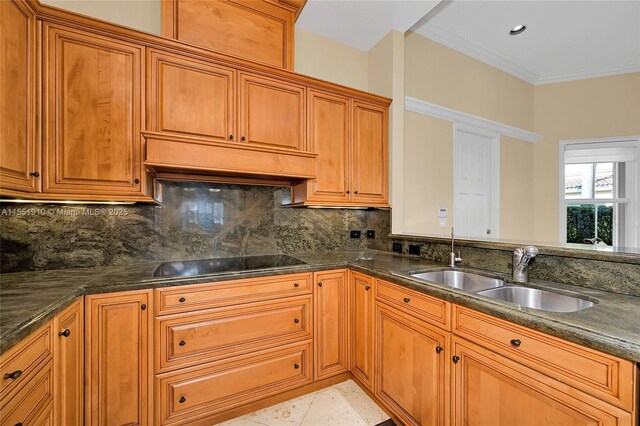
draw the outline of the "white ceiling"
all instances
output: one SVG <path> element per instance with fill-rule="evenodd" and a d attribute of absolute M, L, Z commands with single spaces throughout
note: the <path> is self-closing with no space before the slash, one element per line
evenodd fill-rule
<path fill-rule="evenodd" d="M 406 31 L 438 4 L 440 0 L 308 0 L 296 23 L 296 27 L 315 33 L 351 46 L 367 52 L 391 30 Z"/>
<path fill-rule="evenodd" d="M 442 4 L 431 14 L 417 24 L 412 30 L 534 84 L 572 80 L 640 71 L 640 0 L 593 0 L 589 1 L 575 0 L 533 1 L 520 0 L 500 1 L 468 0 L 453 0 Z M 520 23 L 528 27 L 525 32 L 517 36 L 509 36 L 509 30 Z"/>

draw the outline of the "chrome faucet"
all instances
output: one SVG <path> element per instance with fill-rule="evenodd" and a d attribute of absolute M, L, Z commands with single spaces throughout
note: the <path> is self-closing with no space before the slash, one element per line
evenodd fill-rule
<path fill-rule="evenodd" d="M 458 251 L 458 255 L 456 256 L 454 248 L 454 229 L 452 226 L 451 231 L 451 248 L 449 266 L 453 268 L 458 263 L 462 261 L 462 259 L 460 255 L 460 251 Z"/>
<path fill-rule="evenodd" d="M 528 268 L 530 260 L 539 254 L 539 250 L 534 246 L 527 246 L 525 247 L 516 249 L 513 254 L 512 263 L 512 272 L 513 280 L 524 283 L 528 282 Z"/>

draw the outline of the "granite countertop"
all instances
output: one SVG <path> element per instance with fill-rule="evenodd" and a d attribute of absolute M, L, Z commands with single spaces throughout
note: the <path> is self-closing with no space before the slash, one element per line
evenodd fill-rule
<path fill-rule="evenodd" d="M 550 282 L 533 280 L 527 285 L 573 295 L 599 302 L 595 306 L 578 312 L 561 313 L 522 309 L 515 305 L 443 286 L 412 279 L 408 272 L 443 269 L 447 266 L 419 258 L 369 250 L 294 256 L 308 264 L 243 272 L 219 273 L 205 276 L 169 278 L 153 278 L 153 273 L 161 262 L 123 266 L 14 273 L 0 275 L 0 355 L 65 308 L 76 298 L 82 295 L 172 286 L 283 274 L 326 270 L 347 267 L 482 312 L 640 363 L 640 298 Z M 507 279 L 507 276 L 482 270 L 481 273 Z"/>

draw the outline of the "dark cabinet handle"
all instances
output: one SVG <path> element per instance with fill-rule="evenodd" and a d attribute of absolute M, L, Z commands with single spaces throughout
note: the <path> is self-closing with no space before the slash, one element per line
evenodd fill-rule
<path fill-rule="evenodd" d="M 355 193 L 357 196 L 359 193 L 359 191 L 356 190 Z"/>
<path fill-rule="evenodd" d="M 295 288 L 299 287 L 299 284 L 298 283 L 294 283 L 293 285 Z"/>
<path fill-rule="evenodd" d="M 297 369 L 299 369 L 300 365 L 299 367 L 299 364 L 294 364 L 294 368 Z"/>
<path fill-rule="evenodd" d="M 233 140 L 233 134 L 230 134 L 229 136 L 229 140 Z"/>
<path fill-rule="evenodd" d="M 296 324 L 300 322 L 300 320 L 296 318 L 295 320 L 294 318 L 294 323 L 296 323 Z"/>
<path fill-rule="evenodd" d="M 323 283 L 321 282 L 319 282 L 318 285 L 318 287 L 322 287 Z"/>
<path fill-rule="evenodd" d="M 179 342 L 179 346 L 183 346 L 187 343 L 183 340 L 182 340 Z"/>
<path fill-rule="evenodd" d="M 366 285 L 365 287 L 365 291 L 368 291 L 370 288 L 370 286 Z"/>
<path fill-rule="evenodd" d="M 141 310 L 146 310 L 147 307 L 146 304 L 142 304 L 141 306 Z"/>
<path fill-rule="evenodd" d="M 186 400 L 187 399 L 183 396 L 179 399 L 179 403 L 181 403 L 181 404 L 185 402 Z"/>
<path fill-rule="evenodd" d="M 410 298 L 405 298 L 403 299 L 405 303 L 409 303 L 410 302 Z"/>
<path fill-rule="evenodd" d="M 245 136 L 242 136 L 241 139 L 241 141 L 245 141 L 246 140 Z"/>
<path fill-rule="evenodd" d="M 517 347 L 519 347 L 521 345 L 521 341 L 518 339 L 512 339 L 510 342 L 512 346 Z"/>
<path fill-rule="evenodd" d="M 348 190 L 347 189 L 346 194 L 350 194 L 350 190 Z"/>
<path fill-rule="evenodd" d="M 452 358 L 453 362 L 456 363 L 460 360 L 460 357 L 456 355 L 455 354 Z"/>
<path fill-rule="evenodd" d="M 36 178 L 40 176 L 39 172 L 37 171 L 35 171 L 28 174 L 31 176 L 36 177 Z"/>
<path fill-rule="evenodd" d="M 69 329 L 65 329 L 65 330 L 59 333 L 59 336 L 69 337 L 71 333 Z"/>
<path fill-rule="evenodd" d="M 16 370 L 15 372 L 9 373 L 4 374 L 4 379 L 10 379 L 14 380 L 19 378 L 22 374 L 23 372 L 20 370 Z"/>
<path fill-rule="evenodd" d="M 23 426 L 23 423 L 19 422 L 20 423 L 17 423 L 13 426 Z"/>
<path fill-rule="evenodd" d="M 180 303 L 183 303 L 187 300 L 183 297 L 181 297 L 179 300 Z"/>
<path fill-rule="evenodd" d="M 437 346 L 435 349 L 438 354 L 442 352 L 444 348 L 440 346 Z"/>
<path fill-rule="evenodd" d="M 139 184 L 140 183 L 140 179 L 136 178 L 134 181 L 135 184 Z"/>

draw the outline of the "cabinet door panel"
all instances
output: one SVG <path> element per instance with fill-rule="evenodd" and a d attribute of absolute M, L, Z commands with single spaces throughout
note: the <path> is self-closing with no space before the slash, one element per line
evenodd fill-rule
<path fill-rule="evenodd" d="M 306 151 L 305 130 L 305 87 L 289 83 L 246 74 L 240 74 L 240 133 L 242 142 L 274 148 Z"/>
<path fill-rule="evenodd" d="M 374 284 L 374 279 L 368 276 L 350 271 L 350 316 L 351 320 L 350 337 L 351 348 L 350 371 L 366 386 L 373 391 L 374 349 L 374 292 L 373 288 Z"/>
<path fill-rule="evenodd" d="M 316 290 L 315 304 L 315 379 L 328 377 L 347 371 L 348 365 L 348 330 L 347 317 L 348 311 L 347 274 L 346 270 L 315 273 Z"/>
<path fill-rule="evenodd" d="M 36 20 L 34 14 L 25 4 L 18 1 L 0 1 L 0 61 L 1 65 L 0 70 L 0 188 L 29 192 L 37 192 L 40 180 L 29 174 L 33 172 L 40 172 L 40 145 L 36 133 L 36 37 Z"/>
<path fill-rule="evenodd" d="M 153 405 L 151 396 L 152 340 L 152 319 L 150 305 L 152 290 L 103 295 L 87 296 L 85 312 L 86 318 L 86 371 L 87 379 L 86 412 L 86 425 L 111 425 L 138 424 L 143 426 L 150 424 Z"/>
<path fill-rule="evenodd" d="M 151 77 L 150 88 L 149 116 L 151 130 L 161 132 L 173 132 L 225 141 L 233 139 L 234 127 L 234 114 L 235 70 L 192 59 L 186 59 L 176 55 L 158 51 L 151 51 L 150 56 Z"/>
<path fill-rule="evenodd" d="M 45 104 L 45 149 L 46 167 L 44 192 L 136 195 L 142 192 L 142 152 L 140 131 L 142 120 L 142 83 L 144 76 L 142 57 L 143 47 L 93 35 L 88 33 L 47 26 L 45 30 L 45 61 L 44 65 L 45 93 L 47 100 Z"/>
<path fill-rule="evenodd" d="M 316 179 L 309 181 L 308 201 L 325 201 L 341 203 L 350 201 L 349 169 L 349 99 L 320 92 L 310 91 L 309 96 L 309 150 L 319 154 L 315 159 L 315 171 Z"/>
<path fill-rule="evenodd" d="M 55 405 L 55 414 L 57 418 L 57 424 L 68 426 L 79 426 L 83 425 L 84 377 L 84 337 L 83 302 L 80 298 L 56 318 L 54 322 L 55 342 L 55 380 L 56 384 L 54 397 Z"/>
<path fill-rule="evenodd" d="M 453 354 L 461 358 L 454 366 L 453 377 L 453 425 L 512 425 L 527 426 L 550 425 L 576 426 L 599 425 L 632 425 L 631 414 L 587 395 L 583 394 L 551 377 L 546 376 L 516 362 L 503 357 L 481 347 L 454 336 L 452 340 Z"/>
<path fill-rule="evenodd" d="M 448 409 L 446 386 L 448 379 L 447 371 L 448 365 L 447 348 L 448 333 L 431 326 L 426 323 L 414 320 L 410 316 L 381 304 L 376 304 L 376 328 L 378 355 L 376 363 L 376 395 L 400 418 L 408 425 L 443 425 L 447 423 Z M 444 348 L 438 351 L 438 347 Z"/>
<path fill-rule="evenodd" d="M 352 128 L 353 136 L 353 175 L 352 179 L 353 201 L 365 203 L 374 203 L 383 204 L 387 203 L 388 181 L 388 116 L 386 108 L 381 107 L 356 101 L 353 105 L 353 124 Z"/>

